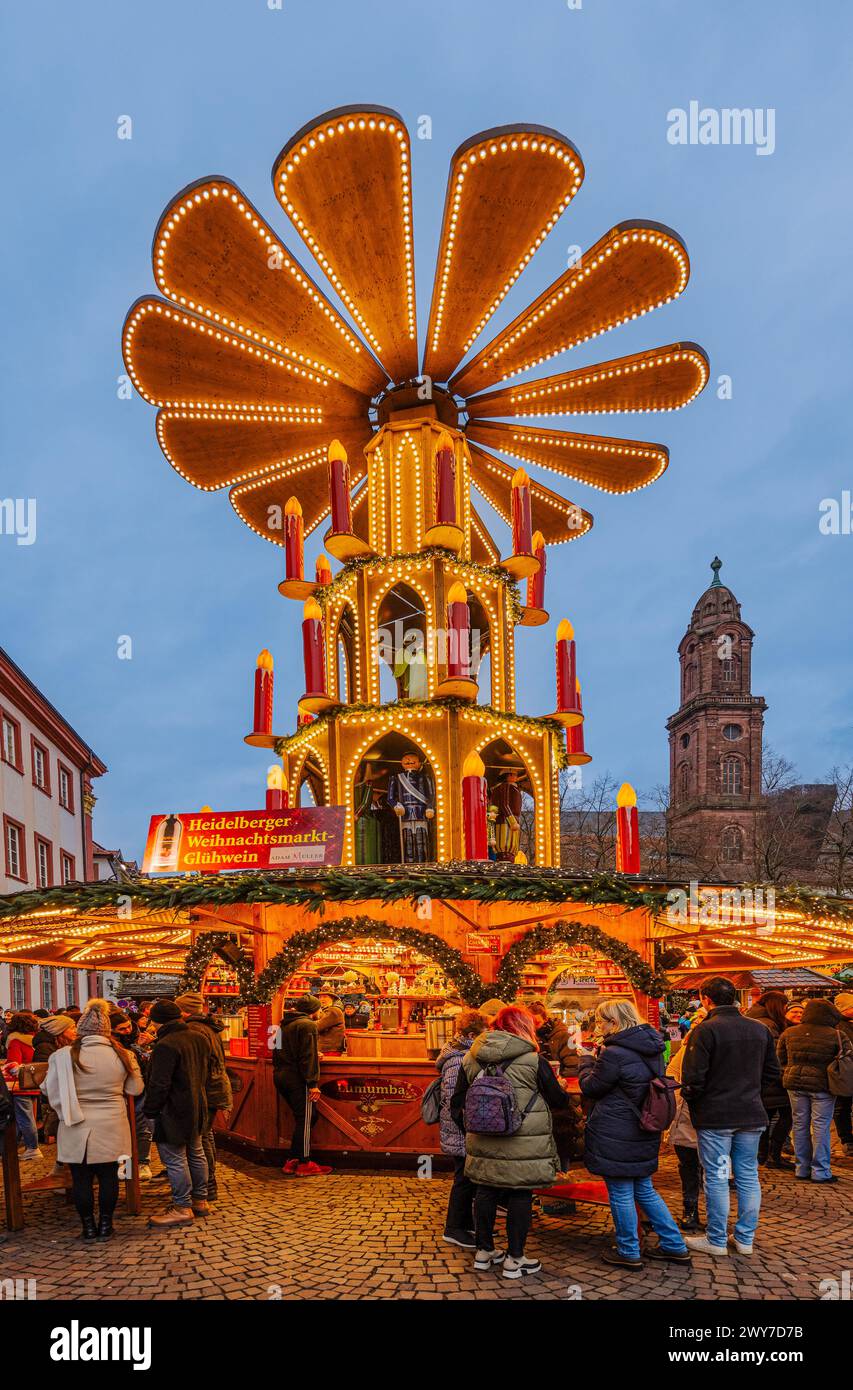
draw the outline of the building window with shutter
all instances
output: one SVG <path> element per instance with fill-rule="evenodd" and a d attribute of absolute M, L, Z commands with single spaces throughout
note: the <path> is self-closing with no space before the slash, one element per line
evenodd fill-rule
<path fill-rule="evenodd" d="M 21 737 L 20 724 L 10 715 L 4 712 L 2 716 L 2 740 L 0 740 L 0 754 L 5 762 L 20 772 L 23 772 L 21 745 Z"/>
<path fill-rule="evenodd" d="M 60 763 L 58 767 L 58 784 L 60 805 L 65 809 L 73 813 L 74 808 L 73 795 L 73 784 L 72 775 L 69 769 Z"/>
<path fill-rule="evenodd" d="M 72 968 L 65 969 L 65 981 L 66 1007 L 77 1006 L 78 1002 L 77 979 L 78 971 Z"/>
<path fill-rule="evenodd" d="M 54 975 L 52 967 L 41 967 L 41 1007 L 48 1010 L 52 1013 L 55 1007 Z"/>
<path fill-rule="evenodd" d="M 65 885 L 75 881 L 75 861 L 73 856 L 65 852 L 61 852 L 61 883 Z"/>

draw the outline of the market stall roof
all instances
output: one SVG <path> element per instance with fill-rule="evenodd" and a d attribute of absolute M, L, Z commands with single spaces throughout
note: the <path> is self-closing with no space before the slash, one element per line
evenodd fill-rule
<path fill-rule="evenodd" d="M 532 905 L 543 921 L 570 915 L 586 905 L 647 911 L 649 915 L 649 940 L 665 951 L 675 947 L 681 959 L 667 969 L 671 980 L 735 970 L 837 966 L 853 959 L 853 900 L 799 888 L 777 888 L 773 920 L 759 913 L 735 926 L 711 925 L 700 928 L 672 921 L 672 887 L 685 888 L 661 879 L 634 880 L 616 875 L 594 875 L 527 865 L 458 862 L 440 865 L 294 869 L 274 872 L 256 872 L 72 884 L 0 897 L 0 960 L 170 974 L 180 970 L 195 932 L 228 929 L 249 935 L 262 931 L 252 908 L 261 904 L 300 906 L 318 912 L 333 903 L 416 903 L 426 897 L 454 903 L 464 913 L 464 903 Z M 752 891 L 728 885 L 716 887 L 720 894 Z"/>

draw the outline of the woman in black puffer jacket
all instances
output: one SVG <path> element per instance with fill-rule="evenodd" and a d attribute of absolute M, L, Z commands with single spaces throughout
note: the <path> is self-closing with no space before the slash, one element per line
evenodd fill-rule
<path fill-rule="evenodd" d="M 652 1079 L 663 1075 L 664 1038 L 657 1030 L 642 1022 L 633 1004 L 620 998 L 598 1004 L 595 1021 L 603 1042 L 597 1058 L 580 1056 L 579 1083 L 582 1096 L 595 1102 L 587 1121 L 585 1136 L 585 1164 L 589 1171 L 605 1178 L 616 1234 L 616 1246 L 603 1256 L 605 1262 L 633 1268 L 642 1268 L 636 1209 L 638 1204 L 660 1239 L 658 1246 L 645 1252 L 647 1257 L 686 1263 L 690 1258 L 682 1236 L 665 1203 L 652 1184 L 651 1175 L 657 1171 L 662 1134 L 641 1129 L 638 1117 Z"/>
<path fill-rule="evenodd" d="M 806 1004 L 800 1024 L 785 1030 L 776 1046 L 783 1073 L 783 1082 L 791 1097 L 797 1179 L 819 1182 L 838 1182 L 831 1172 L 831 1126 L 836 1098 L 829 1090 L 827 1068 L 839 1052 L 839 1029 L 843 1029 L 845 1019 L 835 1005 L 825 999 L 812 999 Z"/>
<path fill-rule="evenodd" d="M 768 1116 L 769 1123 L 760 1140 L 758 1152 L 758 1162 L 772 1168 L 789 1169 L 793 1166 L 783 1157 L 783 1149 L 791 1134 L 792 1114 L 789 1094 L 781 1082 L 762 1088 L 761 1099 Z M 790 1002 L 781 990 L 765 990 L 745 1016 L 760 1022 L 767 1027 L 776 1044 L 789 1024 L 785 1014 Z"/>

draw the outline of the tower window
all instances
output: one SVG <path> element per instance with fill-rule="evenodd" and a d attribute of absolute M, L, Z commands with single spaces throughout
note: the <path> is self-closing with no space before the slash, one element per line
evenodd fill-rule
<path fill-rule="evenodd" d="M 722 862 L 741 862 L 743 858 L 743 832 L 739 826 L 728 826 L 722 832 L 720 844 L 720 854 Z"/>
<path fill-rule="evenodd" d="M 686 733 L 681 736 L 680 744 L 682 748 L 687 748 L 690 743 L 690 735 Z"/>
<path fill-rule="evenodd" d="M 689 764 L 685 763 L 680 767 L 679 780 L 679 794 L 682 801 L 689 799 L 692 779 L 691 774 L 691 770 Z"/>
<path fill-rule="evenodd" d="M 722 732 L 725 739 L 729 741 L 736 741 L 741 738 L 743 731 L 741 725 L 730 723 L 723 726 Z"/>
<path fill-rule="evenodd" d="M 691 664 L 685 668 L 685 691 L 688 695 L 696 689 L 696 677 L 697 669 L 695 664 Z"/>
<path fill-rule="evenodd" d="M 730 683 L 736 681 L 736 660 L 732 657 L 727 657 L 721 662 L 722 678 L 723 682 Z"/>
<path fill-rule="evenodd" d="M 738 758 L 729 757 L 724 759 L 722 765 L 722 794 L 727 795 L 741 795 L 743 791 L 742 761 Z"/>

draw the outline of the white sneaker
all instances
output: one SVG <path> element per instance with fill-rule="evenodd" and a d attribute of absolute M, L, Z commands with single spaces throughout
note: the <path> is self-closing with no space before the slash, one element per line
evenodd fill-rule
<path fill-rule="evenodd" d="M 43 1156 L 39 1148 L 33 1149 L 25 1149 L 20 1156 L 20 1161 L 31 1161 L 43 1158 Z"/>
<path fill-rule="evenodd" d="M 732 1237 L 732 1242 L 738 1254 L 746 1256 L 749 1256 L 753 1254 L 753 1245 L 739 1242 L 736 1238 Z"/>
<path fill-rule="evenodd" d="M 491 1267 L 503 1263 L 506 1257 L 506 1252 L 501 1250 L 494 1249 L 490 1250 L 478 1250 L 476 1252 L 474 1262 L 474 1269 L 478 1271 L 488 1271 Z"/>
<path fill-rule="evenodd" d="M 711 1243 L 705 1234 L 698 1236 L 684 1236 L 685 1243 L 689 1249 L 701 1253 L 706 1253 L 721 1257 L 728 1257 L 729 1253 L 727 1246 L 719 1247 Z"/>
<path fill-rule="evenodd" d="M 149 1163 L 144 1163 L 139 1165 L 138 1175 L 140 1180 L 150 1180 L 152 1177 L 152 1171 Z"/>
<path fill-rule="evenodd" d="M 517 1279 L 540 1272 L 542 1267 L 540 1261 L 523 1257 L 516 1258 L 508 1257 L 505 1261 L 502 1273 L 504 1278 Z"/>

